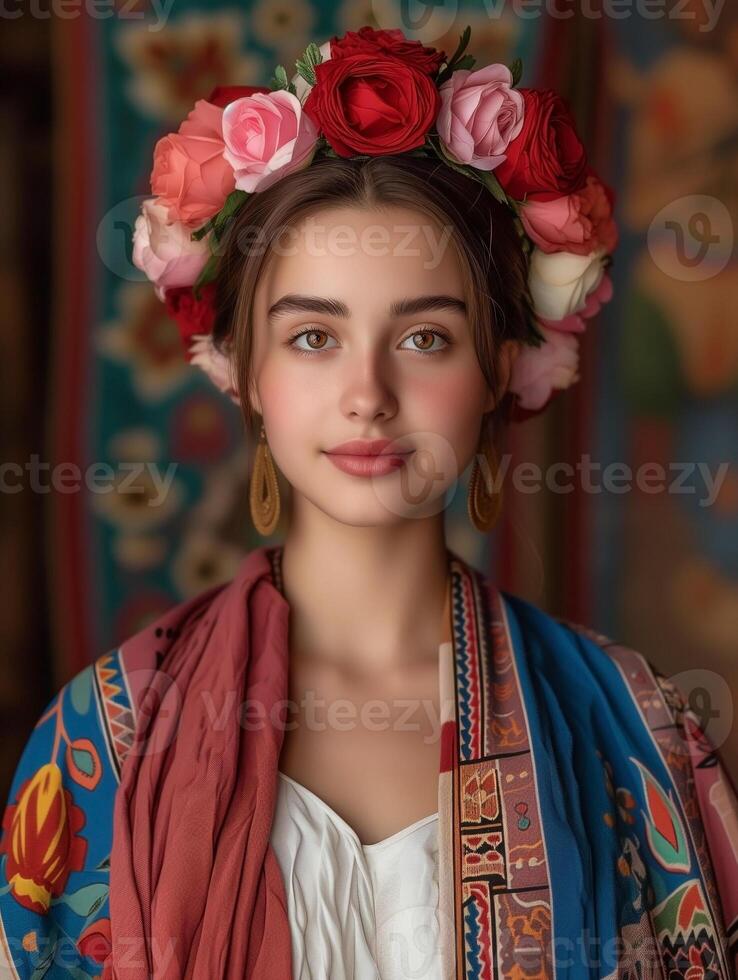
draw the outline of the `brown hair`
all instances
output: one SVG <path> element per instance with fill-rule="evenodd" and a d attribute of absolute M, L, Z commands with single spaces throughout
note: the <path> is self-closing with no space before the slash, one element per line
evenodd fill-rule
<path fill-rule="evenodd" d="M 246 427 L 252 428 L 254 420 L 247 395 L 252 353 L 252 314 L 256 287 L 271 245 L 286 228 L 293 228 L 303 218 L 325 207 L 348 206 L 372 208 L 393 205 L 411 207 L 435 218 L 442 227 L 451 226 L 451 240 L 461 261 L 467 304 L 480 367 L 497 400 L 499 385 L 496 368 L 498 346 L 507 339 L 524 341 L 530 337 L 531 304 L 527 283 L 527 261 L 511 210 L 478 181 L 431 157 L 400 155 L 354 159 L 324 157 L 315 160 L 307 168 L 284 177 L 270 187 L 249 197 L 237 214 L 220 243 L 213 338 L 217 350 L 232 357 Z M 510 407 L 506 398 L 494 412 L 505 418 Z"/>

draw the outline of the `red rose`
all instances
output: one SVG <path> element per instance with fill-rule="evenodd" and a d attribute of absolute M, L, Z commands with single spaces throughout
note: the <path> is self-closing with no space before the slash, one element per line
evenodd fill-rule
<path fill-rule="evenodd" d="M 508 146 L 505 160 L 493 172 L 509 196 L 515 199 L 549 200 L 581 189 L 586 182 L 587 164 L 586 152 L 577 134 L 573 117 L 563 100 L 552 90 L 520 89 L 525 101 L 523 130 Z"/>
<path fill-rule="evenodd" d="M 399 28 L 387 30 L 376 30 L 368 26 L 363 26 L 358 32 L 347 31 L 342 38 L 335 37 L 331 39 L 331 58 L 341 57 L 356 54 L 383 54 L 400 58 L 406 63 L 428 75 L 435 75 L 446 58 L 445 52 L 429 47 L 423 46 L 420 41 L 408 40 Z"/>
<path fill-rule="evenodd" d="M 189 362 L 191 356 L 189 350 L 191 338 L 197 334 L 208 334 L 212 332 L 215 315 L 214 303 L 215 291 L 215 282 L 210 282 L 200 289 L 201 297 L 198 301 L 191 286 L 171 288 L 165 291 L 165 303 L 168 314 L 177 323 L 185 351 L 185 359 Z"/>
<path fill-rule="evenodd" d="M 268 87 L 258 86 L 217 86 L 211 93 L 207 100 L 212 104 L 220 107 L 224 107 L 236 99 L 246 97 L 254 94 L 258 92 L 267 93 L 271 91 Z"/>
<path fill-rule="evenodd" d="M 437 87 L 427 74 L 395 57 L 359 53 L 330 59 L 315 65 L 316 84 L 312 88 L 303 108 L 323 132 L 338 156 L 348 157 L 356 154 L 379 155 L 403 152 L 423 145 L 427 133 L 433 124 L 440 108 L 440 97 Z"/>

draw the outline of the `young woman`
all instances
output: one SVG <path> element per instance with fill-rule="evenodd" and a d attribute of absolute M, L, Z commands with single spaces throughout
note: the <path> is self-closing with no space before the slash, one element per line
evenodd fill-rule
<path fill-rule="evenodd" d="M 39 720 L 16 771 L 3 824 L 0 962 L 9 977 L 356 979 L 675 976 L 732 978 L 738 913 L 738 806 L 720 761 L 677 689 L 640 654 L 502 591 L 448 548 L 444 535 L 445 502 L 470 464 L 469 517 L 482 534 L 491 529 L 499 507 L 492 436 L 506 418 L 539 408 L 576 377 L 575 334 L 607 295 L 606 260 L 614 241 L 610 196 L 590 170 L 565 108 L 553 94 L 516 89 L 516 77 L 501 64 L 472 71 L 462 44 L 451 58 L 393 32 L 362 29 L 307 52 L 292 83 L 278 70 L 273 90 L 219 89 L 157 147 L 150 200 L 138 222 L 134 254 L 183 330 L 188 356 L 239 403 L 258 446 L 250 490 L 253 521 L 264 535 L 283 525 L 284 543 L 251 551 L 233 581 L 184 602 L 98 660 L 61 689 Z"/>

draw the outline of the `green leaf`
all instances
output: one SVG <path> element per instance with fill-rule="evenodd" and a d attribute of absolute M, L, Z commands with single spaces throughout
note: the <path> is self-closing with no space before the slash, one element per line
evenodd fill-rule
<path fill-rule="evenodd" d="M 236 189 L 229 194 L 222 208 L 215 216 L 213 220 L 213 230 L 216 237 L 220 237 L 228 221 L 232 218 L 249 196 L 248 192 L 242 190 Z"/>
<path fill-rule="evenodd" d="M 533 246 L 531 241 L 528 236 L 522 221 L 519 216 L 517 208 L 508 196 L 507 201 L 508 204 L 514 212 L 514 221 L 518 235 L 519 235 L 523 249 L 526 255 L 530 255 Z"/>
<path fill-rule="evenodd" d="M 275 69 L 273 78 L 270 81 L 270 88 L 273 90 L 289 90 L 289 81 L 287 77 L 286 69 L 280 64 Z"/>
<path fill-rule="evenodd" d="M 201 287 L 215 280 L 217 272 L 218 262 L 218 255 L 211 255 L 195 283 L 193 287 L 195 298 L 199 300 L 201 297 Z"/>
<path fill-rule="evenodd" d="M 303 56 L 305 60 L 310 62 L 313 67 L 322 62 L 323 58 L 318 45 L 313 42 L 311 42 L 307 47 Z"/>
<path fill-rule="evenodd" d="M 295 64 L 297 71 L 304 80 L 311 86 L 315 84 L 315 74 L 314 69 L 317 64 L 321 63 L 323 59 L 319 47 L 312 41 L 307 47 L 304 52 L 302 58 L 297 59 Z"/>
<path fill-rule="evenodd" d="M 453 169 L 475 180 L 480 180 L 480 172 L 463 164 L 451 157 L 439 138 L 438 141 L 429 138 L 428 142 L 429 144 L 441 160 Z"/>
<path fill-rule="evenodd" d="M 461 61 L 463 53 L 469 43 L 471 32 L 471 26 L 467 25 L 464 31 L 460 36 L 459 43 L 455 52 L 447 63 L 445 68 L 440 72 L 436 79 L 436 84 L 440 85 L 448 79 Z M 472 59 L 472 64 L 474 63 L 474 59 Z"/>
<path fill-rule="evenodd" d="M 200 228 L 192 232 L 191 236 L 191 240 L 195 241 L 199 241 L 213 229 L 213 219 L 211 218 Z"/>
<path fill-rule="evenodd" d="M 297 73 L 312 87 L 315 83 L 315 77 L 313 69 L 308 67 L 303 62 L 296 62 Z"/>
<path fill-rule="evenodd" d="M 502 203 L 509 206 L 509 199 L 492 171 L 479 171 L 482 181 L 495 198 Z"/>
<path fill-rule="evenodd" d="M 465 55 L 454 65 L 453 71 L 456 71 L 460 69 L 471 69 L 474 65 L 476 61 L 475 57 L 471 55 Z"/>
<path fill-rule="evenodd" d="M 433 154 L 432 148 L 429 144 L 425 144 L 421 147 L 418 147 L 404 153 L 402 155 L 411 156 L 427 157 Z"/>
<path fill-rule="evenodd" d="M 514 60 L 512 65 L 509 67 L 512 75 L 512 87 L 516 86 L 522 77 L 522 72 L 523 68 L 522 61 L 519 57 Z"/>
<path fill-rule="evenodd" d="M 450 64 L 454 64 L 461 56 L 465 50 L 469 42 L 471 33 L 471 26 L 467 25 L 460 37 L 458 46 L 451 59 Z"/>

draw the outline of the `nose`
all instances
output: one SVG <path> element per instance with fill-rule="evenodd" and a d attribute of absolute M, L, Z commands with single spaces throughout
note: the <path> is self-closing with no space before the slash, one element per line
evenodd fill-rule
<path fill-rule="evenodd" d="M 398 410 L 398 404 L 386 365 L 376 351 L 367 350 L 356 352 L 350 363 L 346 363 L 340 405 L 341 410 L 348 419 L 373 421 L 378 418 L 387 419 L 392 418 Z"/>

